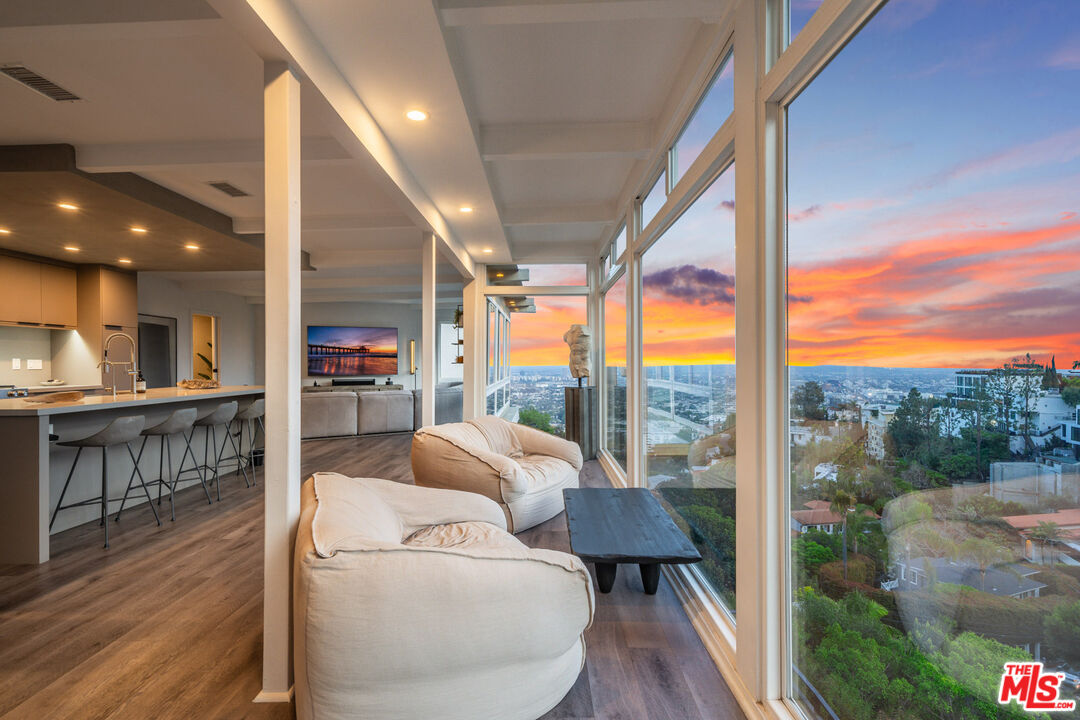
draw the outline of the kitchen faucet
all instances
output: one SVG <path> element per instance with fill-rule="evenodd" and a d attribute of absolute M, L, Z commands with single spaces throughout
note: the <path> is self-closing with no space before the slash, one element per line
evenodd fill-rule
<path fill-rule="evenodd" d="M 126 333 L 120 332 L 116 332 L 109 335 L 105 340 L 103 347 L 103 356 L 102 360 L 98 365 L 99 368 L 103 368 L 105 372 L 110 372 L 113 365 L 128 366 L 127 374 L 131 377 L 131 391 L 134 396 L 136 393 L 136 384 L 138 372 L 135 358 L 136 348 L 134 339 Z M 114 339 L 119 337 L 126 339 L 129 344 L 129 357 L 128 361 L 109 361 L 108 354 L 111 343 Z M 115 377 L 113 377 L 113 385 L 112 390 L 114 398 L 117 393 Z"/>

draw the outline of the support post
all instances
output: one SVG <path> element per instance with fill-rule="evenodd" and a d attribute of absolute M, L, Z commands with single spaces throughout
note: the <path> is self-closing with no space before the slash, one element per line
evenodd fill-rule
<path fill-rule="evenodd" d="M 487 350 L 486 345 L 486 298 L 484 292 L 487 271 L 485 265 L 477 265 L 474 278 L 466 283 L 463 292 L 463 319 L 464 327 L 463 338 L 464 342 L 463 351 L 464 358 L 463 377 L 463 419 L 468 420 L 481 417 L 485 414 L 486 372 Z"/>
<path fill-rule="evenodd" d="M 629 249 L 626 254 L 626 268 L 627 280 L 626 303 L 627 420 L 627 451 L 626 464 L 627 486 L 632 487 L 646 487 L 645 436 L 647 429 L 647 412 L 644 371 L 642 363 L 643 338 L 642 319 L 642 292 L 641 257 L 633 246 L 636 242 L 636 229 L 631 233 L 635 211 L 631 209 L 627 224 Z"/>
<path fill-rule="evenodd" d="M 421 379 L 422 388 L 421 421 L 424 426 L 435 425 L 436 341 L 436 267 L 438 252 L 434 233 L 425 233 L 423 237 L 421 262 L 422 268 Z"/>
<path fill-rule="evenodd" d="M 292 690 L 291 559 L 299 515 L 300 485 L 300 396 L 301 356 L 300 352 L 301 268 L 300 221 L 301 214 L 300 87 L 296 74 L 283 63 L 265 64 L 264 106 L 265 180 L 265 345 L 266 359 L 264 582 L 263 684 L 255 702 L 289 702 Z"/>

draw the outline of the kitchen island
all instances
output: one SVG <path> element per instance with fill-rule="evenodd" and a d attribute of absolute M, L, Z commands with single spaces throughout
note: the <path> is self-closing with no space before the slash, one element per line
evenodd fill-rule
<path fill-rule="evenodd" d="M 147 428 L 158 423 L 179 407 L 196 407 L 201 415 L 223 402 L 258 398 L 263 394 L 262 386 L 224 386 L 213 389 L 154 388 L 137 395 L 127 393 L 92 395 L 77 401 L 60 403 L 40 403 L 31 398 L 0 399 L 0 453 L 4 467 L 0 475 L 0 564 L 30 564 L 47 562 L 49 558 L 49 518 L 75 454 L 74 449 L 50 445 L 50 431 L 64 440 L 81 438 L 101 429 L 117 416 L 144 415 Z M 79 499 L 95 495 L 100 485 L 100 462 L 80 462 L 68 492 L 68 499 Z M 109 454 L 110 491 L 113 497 L 121 496 L 132 471 L 131 461 L 126 452 Z M 97 519 L 99 511 L 93 506 L 63 512 L 57 519 L 53 532 Z M 147 448 L 139 467 L 148 481 L 158 476 L 158 454 L 156 437 Z M 128 502 L 134 512 L 125 513 L 123 522 L 152 522 L 139 508 L 134 493 Z M 195 433 L 191 446 L 200 462 L 204 448 L 201 433 Z M 174 445 L 174 471 L 183 456 Z M 199 482 L 193 473 L 185 484 Z"/>

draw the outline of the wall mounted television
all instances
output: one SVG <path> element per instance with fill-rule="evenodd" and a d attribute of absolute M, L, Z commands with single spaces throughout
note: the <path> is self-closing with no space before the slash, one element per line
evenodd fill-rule
<path fill-rule="evenodd" d="M 308 325 L 307 330 L 307 363 L 309 376 L 351 377 L 381 375 L 396 375 L 398 371 L 398 328 Z"/>

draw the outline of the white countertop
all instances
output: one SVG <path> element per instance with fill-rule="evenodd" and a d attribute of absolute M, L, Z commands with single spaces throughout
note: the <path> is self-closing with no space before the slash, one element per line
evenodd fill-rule
<path fill-rule="evenodd" d="M 0 399 L 0 416 L 36 416 L 74 413 L 200 400 L 255 395 L 261 395 L 264 391 L 263 386 L 225 386 L 213 389 L 153 388 L 134 396 L 130 393 L 118 393 L 115 398 L 110 394 L 87 396 L 78 401 L 61 403 L 46 403 L 34 402 L 28 398 L 16 398 Z M 50 388 L 56 392 L 60 392 L 79 389 L 65 386 Z"/>
<path fill-rule="evenodd" d="M 38 384 L 25 387 L 29 392 L 34 394 L 47 392 L 70 391 L 93 391 L 102 390 L 103 386 L 99 384 L 95 385 L 72 385 L 68 384 L 60 385 L 46 385 Z"/>

